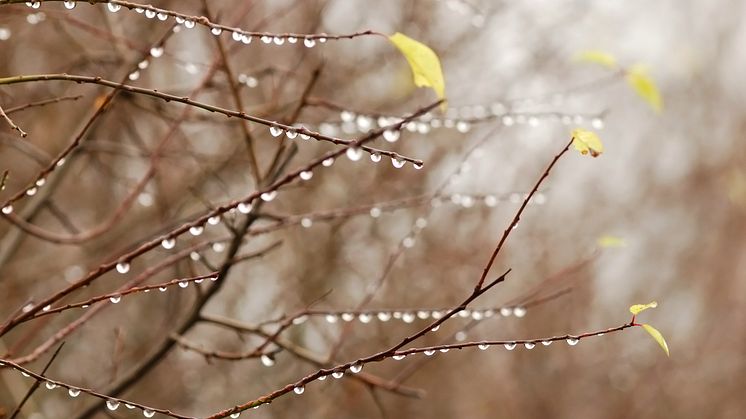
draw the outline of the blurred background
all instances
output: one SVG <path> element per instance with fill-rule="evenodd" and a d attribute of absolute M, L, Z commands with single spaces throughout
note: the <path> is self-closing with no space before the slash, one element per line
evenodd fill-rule
<path fill-rule="evenodd" d="M 596 131 L 605 143 L 606 152 L 594 160 L 573 151 L 564 155 L 526 210 L 491 271 L 492 278 L 511 268 L 508 279 L 475 302 L 469 318 L 456 317 L 412 346 L 462 341 L 529 339 L 599 330 L 629 322 L 629 305 L 657 300 L 660 306 L 639 316 L 663 332 L 672 351 L 669 359 L 640 328 L 550 347 L 470 349 L 365 365 L 364 372 L 391 386 L 374 386 L 353 377 L 310 383 L 302 395 L 290 394 L 242 415 L 261 418 L 421 418 L 484 417 L 743 418 L 746 381 L 746 282 L 746 157 L 743 72 L 746 4 L 738 1 L 508 2 L 482 0 L 176 1 L 153 1 L 152 5 L 252 31 L 345 34 L 369 29 L 387 35 L 398 31 L 429 45 L 442 59 L 449 106 L 409 125 L 394 143 L 378 138 L 371 146 L 425 161 L 421 171 L 409 163 L 397 170 L 386 156 L 378 163 L 341 157 L 332 166 L 315 169 L 310 180 L 288 184 L 270 201 L 255 209 L 243 240 L 231 240 L 247 217 L 235 211 L 199 236 L 182 235 L 173 249 L 156 248 L 133 260 L 126 275 L 111 271 L 61 302 L 74 303 L 130 286 L 204 274 L 231 264 L 219 288 L 208 282 L 148 294 L 140 293 L 24 323 L 0 338 L 0 354 L 40 373 L 61 340 L 66 343 L 46 373 L 51 378 L 189 416 L 202 417 L 267 394 L 327 365 L 337 365 L 386 349 L 432 322 L 432 311 L 458 305 L 471 292 L 502 232 L 551 159 L 565 146 L 575 126 Z M 29 136 L 23 139 L 0 120 L 0 171 L 10 170 L 0 202 L 25 188 L 92 121 L 77 149 L 35 194 L 14 204 L 13 218 L 0 221 L 0 319 L 71 284 L 103 264 L 216 206 L 257 190 L 245 144 L 248 131 L 261 173 L 271 173 L 275 156 L 288 157 L 280 173 L 296 170 L 337 146 L 312 140 L 274 138 L 267 127 L 132 93 L 117 94 L 103 115 L 92 119 L 111 88 L 63 81 L 4 84 L 3 76 L 62 73 L 97 76 L 237 110 L 272 120 L 299 124 L 335 137 L 350 139 L 435 101 L 432 91 L 414 88 L 406 61 L 384 37 L 374 35 L 315 43 L 235 42 L 227 31 L 217 36 L 199 24 L 190 29 L 172 18 L 81 2 L 72 10 L 53 0 L 34 8 L 22 4 L 0 5 L 0 105 Z M 91 396 L 69 397 L 65 390 L 40 387 L 27 402 L 19 418 L 141 417 L 139 410 L 106 411 Z M 259 354 L 230 361 L 213 354 L 250 354 L 267 339 L 208 322 L 211 318 L 273 333 L 280 323 L 272 321 L 310 308 L 332 313 L 299 317 Z M 663 94 L 664 110 L 657 114 L 627 85 L 623 69 L 643 63 Z M 6 368 L 0 371 L 0 417 L 11 415 L 34 381 Z M 597 49 L 615 55 L 622 71 L 576 60 L 578 52 Z M 352 315 L 355 309 L 384 310 L 381 317 Z M 63 97 L 59 102 L 18 110 L 18 106 Z M 78 320 L 75 330 L 55 341 L 54 336 Z"/>

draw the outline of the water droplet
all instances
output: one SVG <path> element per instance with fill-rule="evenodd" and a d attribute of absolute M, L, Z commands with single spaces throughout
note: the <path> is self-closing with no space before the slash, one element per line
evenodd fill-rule
<path fill-rule="evenodd" d="M 385 140 L 390 143 L 393 143 L 397 141 L 400 137 L 400 131 L 396 130 L 385 130 L 382 135 L 384 139 Z"/>
<path fill-rule="evenodd" d="M 439 330 L 440 326 L 441 325 L 436 325 L 438 326 L 435 326 L 432 328 L 431 329 L 432 332 L 437 332 Z"/>
<path fill-rule="evenodd" d="M 500 314 L 504 317 L 508 317 L 512 314 L 513 310 L 511 308 L 507 307 L 503 307 L 501 308 L 500 309 Z"/>
<path fill-rule="evenodd" d="M 326 375 L 323 375 L 319 376 L 317 380 L 319 381 L 323 381 L 326 380 L 327 376 Z"/>
<path fill-rule="evenodd" d="M 426 350 L 422 353 L 427 356 L 431 356 L 435 354 L 435 350 Z"/>
<path fill-rule="evenodd" d="M 357 147 L 349 147 L 351 148 L 347 148 L 346 153 L 347 157 L 352 161 L 358 161 L 362 158 L 363 151 L 361 148 Z"/>
<path fill-rule="evenodd" d="M 571 346 L 575 346 L 579 341 L 579 339 L 577 338 L 571 337 L 566 339 L 567 344 Z"/>
<path fill-rule="evenodd" d="M 222 28 L 216 27 L 212 27 L 211 32 L 213 35 L 217 36 L 221 35 L 222 31 L 223 31 Z"/>
<path fill-rule="evenodd" d="M 68 391 L 69 396 L 73 398 L 78 397 L 76 396 L 80 395 L 81 391 L 80 389 L 72 388 L 71 387 Z"/>
<path fill-rule="evenodd" d="M 344 371 L 335 371 L 331 374 L 333 378 L 338 379 L 343 377 L 344 375 Z"/>
<path fill-rule="evenodd" d="M 302 180 L 306 180 L 306 181 L 311 179 L 313 175 L 313 172 L 311 171 L 304 171 L 300 172 L 299 176 Z"/>
<path fill-rule="evenodd" d="M 591 124 L 594 129 L 603 129 L 605 125 L 604 121 L 602 118 L 598 117 L 592 119 Z"/>
<path fill-rule="evenodd" d="M 26 5 L 34 9 L 38 9 L 40 7 L 41 3 L 40 1 L 33 1 L 29 2 L 26 2 Z"/>
<path fill-rule="evenodd" d="M 2 213 L 7 215 L 12 213 L 13 211 L 13 206 L 11 205 L 7 205 L 3 207 L 1 211 L 2 211 Z"/>
<path fill-rule="evenodd" d="M 420 319 L 424 319 L 422 320 L 429 318 L 431 314 L 430 312 L 422 310 L 421 310 L 417 312 L 417 317 Z"/>
<path fill-rule="evenodd" d="M 342 313 L 341 316 L 342 320 L 346 321 L 344 322 L 349 322 L 353 320 L 354 320 L 355 316 L 353 313 Z"/>
<path fill-rule="evenodd" d="M 260 357 L 260 359 L 262 364 L 266 367 L 270 367 L 274 365 L 275 363 L 274 359 L 268 355 L 264 354 Z"/>
<path fill-rule="evenodd" d="M 191 29 L 195 27 L 195 22 L 191 20 L 186 20 L 184 21 L 184 25 L 187 29 Z M 150 416 L 145 415 L 147 416 L 145 417 L 152 417 L 152 415 Z"/>
<path fill-rule="evenodd" d="M 521 318 L 525 316 L 527 311 L 526 310 L 524 307 L 516 307 L 513 309 L 513 313 L 516 317 Z"/>
<path fill-rule="evenodd" d="M 187 288 L 189 284 L 189 282 L 185 281 L 181 281 L 177 283 L 180 288 Z"/>
<path fill-rule="evenodd" d="M 121 8 L 121 5 L 113 3 L 109 3 L 107 4 L 108 10 L 113 13 L 114 13 L 118 12 Z"/>
<path fill-rule="evenodd" d="M 156 413 L 152 410 L 148 409 L 144 409 L 143 412 L 142 411 L 144 417 L 148 418 L 152 418 L 155 414 Z M 192 28 L 194 24 L 195 23 L 192 23 Z M 189 22 L 188 20 L 187 22 Z"/>
<path fill-rule="evenodd" d="M 371 314 L 367 313 L 361 313 L 360 315 L 359 313 L 358 319 L 361 323 L 366 324 L 370 323 L 373 317 Z"/>
<path fill-rule="evenodd" d="M 505 349 L 510 350 L 512 350 L 516 347 L 516 343 L 505 343 L 504 345 Z"/>
<path fill-rule="evenodd" d="M 408 313 L 403 313 L 401 319 L 406 323 L 412 323 L 415 319 L 416 318 L 415 314 L 407 312 Z"/>
<path fill-rule="evenodd" d="M 287 130 L 285 134 L 289 139 L 293 139 L 297 137 L 298 134 L 297 131 L 291 130 Z"/>
<path fill-rule="evenodd" d="M 45 384 L 46 388 L 50 390 L 52 390 L 56 388 L 57 386 L 56 384 L 48 381 Z"/>
<path fill-rule="evenodd" d="M 194 226 L 190 227 L 189 231 L 191 235 L 196 236 L 197 236 L 201 235 L 204 231 L 204 226 L 198 225 L 196 226 Z"/>
<path fill-rule="evenodd" d="M 541 342 L 543 346 L 548 346 L 553 342 L 549 340 L 545 340 Z"/>
<path fill-rule="evenodd" d="M 524 342 L 524 347 L 529 350 L 534 348 L 535 347 L 535 343 L 533 342 L 526 342 L 525 344 Z"/>
<path fill-rule="evenodd" d="M 485 344 L 479 344 L 478 347 L 480 350 L 485 350 L 489 348 L 489 345 Z"/>
<path fill-rule="evenodd" d="M 162 56 L 164 52 L 164 48 L 159 46 L 160 47 L 152 47 L 150 50 L 150 55 L 155 58 L 158 58 Z"/>
<path fill-rule="evenodd" d="M 443 348 L 439 350 L 441 353 L 446 353 L 451 349 L 447 348 Z"/>
<path fill-rule="evenodd" d="M 305 228 L 309 228 L 312 226 L 313 222 L 311 219 L 307 217 L 303 217 L 300 222 L 301 226 Z"/>
<path fill-rule="evenodd" d="M 469 131 L 471 127 L 469 123 L 465 121 L 458 121 L 456 124 L 456 130 L 461 133 L 465 133 Z"/>
<path fill-rule="evenodd" d="M 238 204 L 237 208 L 239 212 L 243 214 L 247 214 L 251 212 L 253 205 L 249 203 L 242 202 Z"/>
<path fill-rule="evenodd" d="M 315 46 L 316 45 L 316 41 L 314 39 L 310 38 L 305 38 L 304 40 L 304 44 L 307 48 L 311 48 Z"/>
<path fill-rule="evenodd" d="M 405 357 L 405 355 L 395 355 L 394 354 L 393 359 L 398 361 L 404 359 Z"/>
<path fill-rule="evenodd" d="M 134 10 L 136 13 L 141 14 L 145 11 L 144 10 L 142 7 L 135 7 Z"/>
<path fill-rule="evenodd" d="M 116 411 L 119 406 L 120 404 L 121 403 L 115 400 L 107 400 L 106 405 L 107 409 L 111 411 Z"/>
<path fill-rule="evenodd" d="M 298 39 L 297 37 L 293 36 L 288 36 L 287 39 L 288 43 L 293 44 L 297 43 Z"/>
<path fill-rule="evenodd" d="M 265 35 L 264 35 L 260 37 L 261 42 L 268 44 L 272 42 L 272 37 Z"/>
<path fill-rule="evenodd" d="M 244 34 L 242 34 L 241 37 L 241 41 L 243 44 L 247 44 L 247 45 L 251 43 L 253 38 L 251 36 Z"/>
<path fill-rule="evenodd" d="M 269 130 L 271 135 L 274 137 L 278 137 L 283 134 L 284 130 L 281 128 L 277 126 L 270 126 Z"/>
<path fill-rule="evenodd" d="M 485 205 L 489 207 L 495 207 L 498 201 L 496 197 L 492 195 L 487 195 L 486 197 L 485 195 L 484 201 Z"/>
<path fill-rule="evenodd" d="M 269 202 L 275 199 L 278 193 L 276 190 L 271 191 L 265 192 L 261 194 L 261 199 L 266 202 Z"/>
<path fill-rule="evenodd" d="M 175 238 L 168 238 L 162 240 L 161 244 L 163 248 L 169 250 L 174 248 L 176 243 L 176 242 Z"/>
<path fill-rule="evenodd" d="M 325 43 L 327 42 L 327 38 L 325 37 L 320 37 L 317 39 L 319 43 Z"/>
<path fill-rule="evenodd" d="M 161 12 L 160 11 L 157 15 L 158 20 L 162 21 L 166 21 L 168 18 L 168 14 Z"/>
<path fill-rule="evenodd" d="M 67 0 L 69 1 L 64 1 L 63 4 L 66 9 L 71 10 L 75 8 L 76 4 L 76 2 L 75 1 L 71 1 Z"/>
<path fill-rule="evenodd" d="M 405 160 L 400 159 L 395 157 L 392 157 L 391 161 L 394 168 L 402 168 L 405 164 Z"/>
<path fill-rule="evenodd" d="M 330 167 L 334 162 L 334 157 L 330 157 L 322 161 L 322 165 L 325 167 Z"/>
<path fill-rule="evenodd" d="M 503 115 L 501 119 L 503 125 L 506 126 L 510 126 L 514 125 L 515 121 L 515 119 L 510 115 Z"/>
<path fill-rule="evenodd" d="M 273 39 L 274 44 L 278 45 L 283 45 L 285 42 L 285 38 L 279 36 L 275 36 Z"/>
<path fill-rule="evenodd" d="M 387 312 L 378 312 L 377 315 L 378 320 L 382 322 L 386 322 L 390 320 L 391 318 L 391 314 Z"/>
<path fill-rule="evenodd" d="M 217 253 L 224 251 L 225 247 L 226 246 L 222 243 L 217 242 L 212 244 L 212 250 Z"/>
<path fill-rule="evenodd" d="M 116 304 L 120 302 L 121 301 L 121 297 L 120 295 L 116 295 L 109 298 L 109 301 L 110 299 L 111 303 Z"/>
<path fill-rule="evenodd" d="M 235 419 L 239 417 L 240 416 L 240 412 L 235 412 L 237 413 L 232 413 L 230 416 L 230 418 Z"/>
<path fill-rule="evenodd" d="M 156 11 L 150 9 L 146 9 L 148 10 L 145 10 L 145 14 L 146 18 L 151 19 L 155 17 L 156 15 Z"/>
<path fill-rule="evenodd" d="M 49 311 L 51 309 L 51 305 L 47 305 L 45 306 L 44 306 L 42 310 L 45 312 Z"/>
<path fill-rule="evenodd" d="M 116 269 L 118 273 L 122 274 L 126 274 L 130 269 L 130 264 L 127 262 L 120 262 L 116 264 Z"/>
<path fill-rule="evenodd" d="M 131 410 L 135 408 L 135 406 L 127 403 L 124 404 L 124 405 L 126 408 Z"/>
<path fill-rule="evenodd" d="M 200 260 L 201 257 L 199 253 L 195 251 L 192 251 L 190 254 L 190 259 L 194 261 L 196 261 Z"/>
<path fill-rule="evenodd" d="M 168 288 L 165 286 L 161 286 L 163 287 L 159 287 L 158 289 L 160 292 L 164 292 L 167 291 Z"/>
<path fill-rule="evenodd" d="M 149 65 L 149 62 L 146 58 L 138 63 L 137 67 L 142 70 L 146 69 Z"/>
<path fill-rule="evenodd" d="M 134 81 L 138 80 L 140 76 L 140 72 L 137 70 L 134 71 L 128 75 L 128 79 L 132 81 Z"/>
<path fill-rule="evenodd" d="M 414 247 L 415 243 L 415 239 L 409 235 L 402 240 L 402 246 L 405 248 L 410 248 Z"/>
<path fill-rule="evenodd" d="M 418 163 L 413 163 L 413 167 L 417 170 L 419 170 L 423 168 L 424 164 L 420 162 L 416 162 Z"/>
<path fill-rule="evenodd" d="M 308 140 L 312 137 L 309 135 L 304 133 L 300 133 L 300 138 L 304 140 Z"/>
<path fill-rule="evenodd" d="M 483 317 L 483 313 L 480 311 L 475 310 L 475 311 L 472 312 L 472 319 L 478 321 L 482 319 Z"/>
<path fill-rule="evenodd" d="M 45 178 L 41 178 L 37 180 L 36 180 L 35 184 L 39 187 L 43 186 L 46 182 L 46 180 Z"/>
<path fill-rule="evenodd" d="M 335 315 L 331 314 L 327 314 L 325 317 L 326 321 L 331 324 L 335 323 L 338 321 L 338 317 Z"/>
<path fill-rule="evenodd" d="M 237 42 L 241 41 L 242 37 L 242 34 L 239 32 L 235 32 L 234 30 L 231 35 L 232 39 Z"/>

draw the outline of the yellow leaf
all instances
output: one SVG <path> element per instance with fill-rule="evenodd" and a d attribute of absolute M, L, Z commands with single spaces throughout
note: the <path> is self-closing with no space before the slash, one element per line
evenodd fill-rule
<path fill-rule="evenodd" d="M 599 138 L 594 132 L 585 130 L 579 128 L 572 131 L 573 144 L 576 150 L 577 150 L 584 155 L 589 154 L 593 157 L 597 157 L 603 152 L 604 148 L 602 143 Z"/>
<path fill-rule="evenodd" d="M 663 108 L 663 100 L 655 83 L 648 73 L 647 69 L 643 66 L 639 65 L 635 65 L 628 70 L 626 74 L 626 79 L 635 92 L 657 112 L 661 112 Z"/>
<path fill-rule="evenodd" d="M 670 357 L 669 349 L 667 344 L 664 338 L 660 332 L 649 324 L 643 324 L 641 325 L 646 332 L 652 336 L 655 341 L 659 344 L 664 351 L 665 351 L 666 355 Z"/>
<path fill-rule="evenodd" d="M 603 51 L 597 50 L 588 50 L 582 52 L 577 55 L 576 59 L 579 61 L 593 63 L 601 65 L 612 69 L 617 67 L 617 62 L 615 57 L 611 54 Z"/>
<path fill-rule="evenodd" d="M 600 237 L 597 241 L 599 246 L 605 248 L 625 247 L 627 242 L 622 238 L 610 235 L 605 235 Z"/>
<path fill-rule="evenodd" d="M 636 304 L 630 307 L 629 310 L 633 315 L 635 315 L 649 308 L 656 308 L 657 306 L 657 301 L 653 301 L 647 304 Z"/>
<path fill-rule="evenodd" d="M 445 83 L 439 58 L 432 49 L 425 45 L 400 33 L 389 36 L 389 40 L 397 47 L 407 60 L 412 71 L 415 85 L 419 87 L 429 87 L 433 89 L 441 100 L 445 97 Z"/>

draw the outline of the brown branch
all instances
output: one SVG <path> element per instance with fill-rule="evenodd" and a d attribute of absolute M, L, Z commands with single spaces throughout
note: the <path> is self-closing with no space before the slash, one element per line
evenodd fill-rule
<path fill-rule="evenodd" d="M 6 113 L 3 109 L 1 105 L 0 107 L 0 117 L 2 117 L 7 123 L 10 127 L 12 129 L 18 132 L 22 138 L 26 138 L 28 134 L 17 125 L 14 122 Z"/>

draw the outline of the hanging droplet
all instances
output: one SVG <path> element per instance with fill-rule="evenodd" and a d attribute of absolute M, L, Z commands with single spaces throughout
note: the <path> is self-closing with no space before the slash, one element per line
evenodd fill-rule
<path fill-rule="evenodd" d="M 116 411 L 119 406 L 120 404 L 121 403 L 115 400 L 107 400 L 106 405 L 107 409 L 111 411 Z"/>
<path fill-rule="evenodd" d="M 313 175 L 313 172 L 311 171 L 303 171 L 301 172 L 300 172 L 299 176 L 301 179 L 306 181 L 311 179 Z"/>
<path fill-rule="evenodd" d="M 435 354 L 435 350 L 426 350 L 422 353 L 427 356 L 431 356 Z"/>
<path fill-rule="evenodd" d="M 217 253 L 224 251 L 225 247 L 226 246 L 222 243 L 217 242 L 212 244 L 212 250 Z"/>
<path fill-rule="evenodd" d="M 145 59 L 141 61 L 137 64 L 138 68 L 142 70 L 146 69 L 149 65 L 149 61 L 146 59 Z"/>
<path fill-rule="evenodd" d="M 113 13 L 114 13 L 118 12 L 121 8 L 121 5 L 113 3 L 108 3 L 107 6 L 108 10 Z"/>
<path fill-rule="evenodd" d="M 322 161 L 322 165 L 325 167 L 330 167 L 334 162 L 334 157 L 330 157 Z"/>
<path fill-rule="evenodd" d="M 402 241 L 402 246 L 406 248 L 412 248 L 415 244 L 415 240 L 413 237 L 409 236 L 407 237 L 405 237 Z"/>
<path fill-rule="evenodd" d="M 485 205 L 489 207 L 493 207 L 496 206 L 497 202 L 497 198 L 495 196 L 491 195 L 487 195 L 486 197 L 485 195 L 484 201 Z"/>
<path fill-rule="evenodd" d="M 478 347 L 480 350 L 485 350 L 489 348 L 489 345 L 485 344 L 479 344 Z"/>
<path fill-rule="evenodd" d="M 413 167 L 417 170 L 419 170 L 423 168 L 424 164 L 421 162 L 416 162 L 418 163 L 413 163 Z"/>
<path fill-rule="evenodd" d="M 124 404 L 124 405 L 127 409 L 131 410 L 135 408 L 135 406 L 127 403 Z"/>
<path fill-rule="evenodd" d="M 237 42 L 240 42 L 242 38 L 242 34 L 239 32 L 235 32 L 234 30 L 231 35 L 232 39 Z"/>
<path fill-rule="evenodd" d="M 40 1 L 33 1 L 29 2 L 26 2 L 26 5 L 34 9 L 38 9 L 40 7 L 41 3 Z"/>
<path fill-rule="evenodd" d="M 352 313 L 342 313 L 341 316 L 342 320 L 346 321 L 347 322 L 351 322 L 353 319 L 354 321 L 355 315 Z"/>
<path fill-rule="evenodd" d="M 294 44 L 297 43 L 298 39 L 297 37 L 293 36 L 289 36 L 288 38 L 287 36 L 287 40 L 290 44 Z"/>
<path fill-rule="evenodd" d="M 335 323 L 338 321 L 338 317 L 335 315 L 331 314 L 327 314 L 325 317 L 326 321 L 331 324 Z"/>
<path fill-rule="evenodd" d="M 304 393 L 305 389 L 306 388 L 302 385 L 298 385 L 293 388 L 293 392 L 298 395 L 300 395 Z"/>
<path fill-rule="evenodd" d="M 134 71 L 128 75 L 128 79 L 132 81 L 134 81 L 138 80 L 140 76 L 140 72 L 137 70 Z"/>
<path fill-rule="evenodd" d="M 566 339 L 567 344 L 571 346 L 575 346 L 579 341 L 579 339 L 577 338 L 571 337 Z"/>
<path fill-rule="evenodd" d="M 516 347 L 516 343 L 512 342 L 510 343 L 505 343 L 504 345 L 505 349 L 509 350 L 509 351 L 514 349 Z"/>
<path fill-rule="evenodd" d="M 503 125 L 506 126 L 510 126 L 514 125 L 515 121 L 514 117 L 510 115 L 503 115 L 501 119 Z"/>
<path fill-rule="evenodd" d="M 177 283 L 180 288 L 187 288 L 189 284 L 189 282 L 187 281 L 181 281 Z"/>
<path fill-rule="evenodd" d="M 3 207 L 1 211 L 2 211 L 3 214 L 7 215 L 12 213 L 13 211 L 13 206 L 11 205 L 7 205 Z"/>
<path fill-rule="evenodd" d="M 271 135 L 274 137 L 278 137 L 283 134 L 284 130 L 281 128 L 277 126 L 270 126 L 269 130 Z"/>
<path fill-rule="evenodd" d="M 217 27 L 213 27 L 211 30 L 211 33 L 216 36 L 222 35 L 221 34 L 223 30 L 222 29 L 222 28 Z"/>
<path fill-rule="evenodd" d="M 176 242 L 175 238 L 168 238 L 162 240 L 161 244 L 163 248 L 169 250 L 174 248 L 176 243 Z"/>
<path fill-rule="evenodd" d="M 416 318 L 415 314 L 411 313 L 407 312 L 409 313 L 403 313 L 401 319 L 406 323 L 412 323 L 415 319 Z"/>
<path fill-rule="evenodd" d="M 603 129 L 605 125 L 605 124 L 603 119 L 599 117 L 594 117 L 591 122 L 591 126 L 595 129 Z"/>
<path fill-rule="evenodd" d="M 311 219 L 307 217 L 303 217 L 300 222 L 301 226 L 305 228 L 309 228 L 312 226 L 313 222 Z"/>
<path fill-rule="evenodd" d="M 300 133 L 300 138 L 304 140 L 308 140 L 312 137 L 309 135 L 304 133 Z"/>
<path fill-rule="evenodd" d="M 320 37 L 317 39 L 319 43 L 325 43 L 327 42 L 327 38 L 325 37 Z"/>
<path fill-rule="evenodd" d="M 239 417 L 240 416 L 240 412 L 235 412 L 230 415 L 230 418 L 235 419 Z"/>
<path fill-rule="evenodd" d="M 261 194 L 261 199 L 266 202 L 269 202 L 275 199 L 278 193 L 277 190 L 275 190 L 271 191 L 265 192 Z"/>
<path fill-rule="evenodd" d="M 441 325 L 436 325 L 438 326 L 435 326 L 432 328 L 431 329 L 432 332 L 437 332 L 439 330 L 440 326 Z"/>
<path fill-rule="evenodd" d="M 164 48 L 159 46 L 157 47 L 152 47 L 150 50 L 150 55 L 155 58 L 158 58 L 162 56 L 164 52 Z"/>
<path fill-rule="evenodd" d="M 47 305 L 43 307 L 42 311 L 46 312 L 50 310 L 51 309 L 51 305 Z"/>
<path fill-rule="evenodd" d="M 148 418 L 152 418 L 155 414 L 156 413 L 152 410 L 148 409 L 144 409 L 143 412 L 142 411 L 144 417 Z"/>
<path fill-rule="evenodd" d="M 40 178 L 35 182 L 36 186 L 40 187 L 44 185 L 46 183 L 46 179 L 44 178 Z"/>
<path fill-rule="evenodd" d="M 358 317 L 358 319 L 361 323 L 366 324 L 370 323 L 370 322 L 372 319 L 373 318 L 371 314 L 367 313 L 361 313 Z"/>
<path fill-rule="evenodd" d="M 195 22 L 191 20 L 186 20 L 184 21 L 184 25 L 187 29 L 191 29 L 195 27 Z M 150 416 L 145 415 L 147 416 L 145 417 L 152 417 L 152 415 Z"/>
<path fill-rule="evenodd" d="M 363 364 L 361 363 L 356 363 L 351 366 L 350 367 L 350 372 L 354 373 L 354 374 L 358 373 L 362 370 L 363 366 Z"/>
<path fill-rule="evenodd" d="M 446 353 L 451 349 L 447 348 L 443 348 L 439 350 L 441 353 Z"/>
<path fill-rule="evenodd" d="M 347 157 L 352 161 L 358 161 L 362 158 L 363 151 L 361 148 L 357 147 L 349 147 L 351 148 L 347 148 L 346 153 Z"/>
<path fill-rule="evenodd" d="M 400 131 L 396 130 L 385 130 L 382 135 L 384 139 L 385 140 L 390 143 L 393 143 L 397 141 L 400 137 Z"/>
<path fill-rule="evenodd" d="M 524 347 L 529 350 L 534 348 L 535 347 L 535 343 L 531 342 L 526 342 L 525 344 L 524 342 Z"/>
<path fill-rule="evenodd" d="M 387 312 L 380 312 L 378 313 L 377 314 L 377 318 L 382 322 L 386 322 L 390 320 L 391 318 L 391 314 Z"/>
<path fill-rule="evenodd" d="M 274 44 L 280 46 L 278 45 L 283 45 L 285 42 L 285 38 L 280 36 L 275 36 L 273 39 Z"/>
<path fill-rule="evenodd" d="M 274 359 L 268 355 L 264 354 L 260 357 L 260 359 L 262 364 L 266 367 L 270 367 L 274 365 L 275 363 Z"/>
<path fill-rule="evenodd" d="M 521 318 L 525 316 L 527 311 L 526 310 L 524 307 L 516 307 L 513 309 L 513 313 L 516 317 Z"/>
<path fill-rule="evenodd" d="M 50 390 L 52 390 L 56 388 L 57 386 L 56 384 L 48 381 L 45 384 L 46 388 Z"/>
<path fill-rule="evenodd" d="M 378 218 L 381 214 L 382 213 L 381 209 L 377 207 L 374 207 L 370 209 L 370 213 L 371 217 L 376 218 Z"/>
<path fill-rule="evenodd" d="M 158 20 L 162 21 L 166 21 L 168 18 L 168 14 L 161 12 L 160 12 L 156 14 Z"/>
<path fill-rule="evenodd" d="M 298 134 L 297 131 L 291 130 L 287 130 L 285 134 L 289 139 L 293 139 L 297 137 Z"/>
<path fill-rule="evenodd" d="M 549 340 L 545 340 L 541 342 L 543 346 L 548 346 L 553 342 Z"/>
<path fill-rule="evenodd" d="M 242 34 L 241 37 L 241 41 L 242 43 L 247 45 L 250 44 L 253 38 L 251 36 L 244 34 Z"/>
<path fill-rule="evenodd" d="M 399 158 L 393 157 L 392 157 L 391 161 L 394 168 L 402 168 L 405 164 L 405 160 Z"/>
<path fill-rule="evenodd" d="M 456 124 L 456 130 L 461 133 L 465 133 L 469 131 L 471 127 L 469 123 L 465 121 L 458 121 Z"/>
<path fill-rule="evenodd" d="M 395 355 L 392 358 L 397 361 L 401 360 L 405 358 L 405 355 Z"/>
<path fill-rule="evenodd" d="M 121 296 L 119 295 L 115 295 L 117 296 L 112 296 L 108 299 L 112 302 L 110 303 L 116 304 L 120 302 L 121 300 Z"/>
<path fill-rule="evenodd" d="M 120 262 L 116 264 L 116 269 L 118 273 L 122 274 L 126 274 L 130 269 L 130 264 L 127 262 Z"/>
<path fill-rule="evenodd" d="M 344 371 L 335 371 L 331 374 L 333 378 L 338 379 L 343 377 L 344 375 Z"/>
<path fill-rule="evenodd" d="M 239 212 L 243 214 L 247 214 L 251 212 L 253 205 L 249 203 L 242 202 L 238 204 L 237 208 Z"/>
<path fill-rule="evenodd" d="M 382 157 L 382 156 L 380 153 L 376 152 L 370 154 L 370 158 L 372 162 L 376 163 L 381 161 Z"/>
<path fill-rule="evenodd" d="M 264 35 L 260 37 L 261 42 L 268 44 L 272 42 L 272 37 L 265 35 Z"/>
<path fill-rule="evenodd" d="M 145 14 L 146 18 L 151 19 L 155 17 L 156 15 L 156 11 L 150 9 L 146 9 L 148 10 L 145 10 Z"/>
<path fill-rule="evenodd" d="M 190 259 L 194 261 L 197 261 L 201 259 L 201 257 L 199 253 L 195 251 L 192 251 L 190 254 Z"/>
<path fill-rule="evenodd" d="M 220 215 L 216 215 L 208 218 L 207 223 L 210 225 L 215 225 L 219 224 L 221 219 Z"/>
<path fill-rule="evenodd" d="M 316 45 L 316 41 L 314 39 L 310 38 L 305 38 L 304 40 L 304 44 L 307 48 L 311 48 L 315 46 Z"/>
<path fill-rule="evenodd" d="M 164 292 L 167 291 L 168 288 L 165 286 L 161 286 L 163 287 L 159 287 L 158 289 L 160 292 Z"/>
<path fill-rule="evenodd" d="M 194 226 L 190 227 L 189 231 L 191 235 L 196 236 L 197 236 L 201 235 L 204 231 L 204 227 L 200 225 L 196 225 L 198 226 Z"/>
<path fill-rule="evenodd" d="M 503 307 L 501 308 L 500 309 L 500 314 L 504 317 L 509 317 L 513 312 L 513 310 L 511 308 L 507 307 Z"/>
<path fill-rule="evenodd" d="M 322 375 L 317 378 L 318 381 L 322 381 L 326 380 L 327 376 L 328 375 Z"/>
<path fill-rule="evenodd" d="M 77 2 L 68 0 L 66 1 L 64 1 L 63 4 L 66 9 L 71 10 L 75 8 Z"/>
<path fill-rule="evenodd" d="M 70 397 L 74 398 L 80 395 L 81 391 L 80 389 L 73 388 L 69 388 L 68 393 Z"/>

